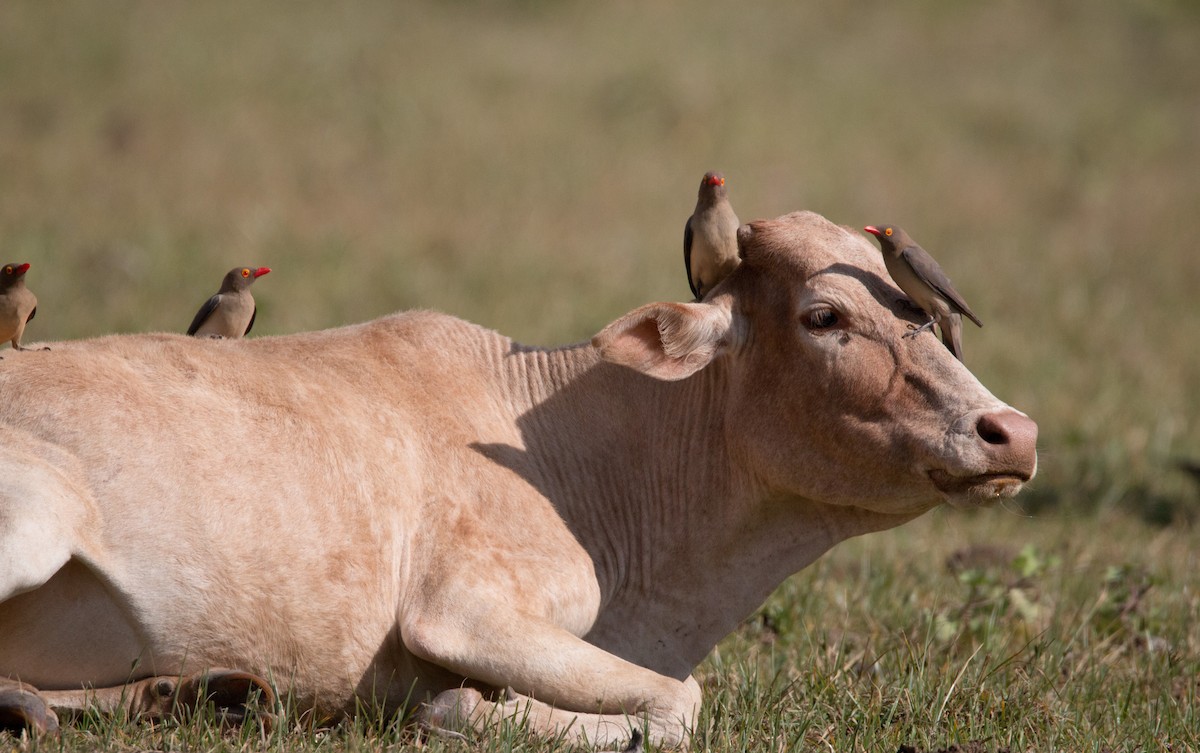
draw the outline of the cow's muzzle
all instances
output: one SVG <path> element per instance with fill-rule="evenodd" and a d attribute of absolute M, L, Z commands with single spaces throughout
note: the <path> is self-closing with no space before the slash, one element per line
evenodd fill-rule
<path fill-rule="evenodd" d="M 967 453 L 973 461 L 960 473 L 939 469 L 931 470 L 928 475 L 935 487 L 946 496 L 952 504 L 979 504 L 1014 496 L 1036 474 L 1037 464 L 1036 444 L 1038 433 L 1037 424 L 1026 415 L 1011 408 L 1003 408 L 978 414 L 966 428 Z"/>

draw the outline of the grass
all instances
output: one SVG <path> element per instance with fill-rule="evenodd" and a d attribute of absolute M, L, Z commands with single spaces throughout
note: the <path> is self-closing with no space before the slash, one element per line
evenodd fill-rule
<path fill-rule="evenodd" d="M 440 308 L 538 345 L 581 340 L 642 302 L 686 298 L 679 238 L 703 170 L 723 168 L 743 220 L 809 207 L 850 226 L 889 220 L 904 225 L 939 259 L 987 326 L 967 332 L 967 361 L 986 386 L 1040 421 L 1042 469 L 1021 504 L 1038 517 L 946 515 L 840 547 L 771 599 L 772 643 L 751 622 L 723 645 L 704 670 L 710 686 L 704 744 L 715 751 L 794 739 L 813 750 L 936 745 L 981 738 L 1015 748 L 1097 749 L 1118 739 L 1148 751 L 1167 738 L 1195 747 L 1195 688 L 1196 662 L 1194 558 L 1187 545 L 1200 494 L 1173 462 L 1200 456 L 1200 265 L 1193 229 L 1200 193 L 1200 13 L 1194 3 L 1166 0 L 1097 3 L 769 2 L 749 7 L 719 3 L 460 2 L 289 6 L 15 3 L 0 4 L 0 247 L 5 261 L 29 261 L 40 308 L 26 339 L 49 341 L 115 332 L 182 330 L 228 268 L 250 262 L 276 270 L 255 286 L 260 336 L 337 325 L 407 308 Z M 944 571 L 946 528 L 958 546 L 1034 544 L 1036 589 L 1021 587 L 1011 562 L 968 577 Z M 189 730 L 119 730 L 96 723 L 63 737 L 82 747 L 208 747 Z M 403 743 L 389 733 L 343 730 L 303 744 L 342 749 Z M 1142 572 L 1153 583 L 1132 611 L 1105 618 L 1119 594 L 1138 589 Z M 879 658 L 878 671 L 854 672 L 862 657 Z"/>
<path fill-rule="evenodd" d="M 1119 529 L 1123 537 L 1080 536 L 1080 520 L 1030 518 L 1001 510 L 968 513 L 941 509 L 901 529 L 849 541 L 785 584 L 707 659 L 697 673 L 707 696 L 694 748 L 701 751 L 898 750 L 904 745 L 925 752 L 951 747 L 992 751 L 1196 750 L 1200 745 L 1200 561 L 1192 531 L 1152 528 L 1120 514 L 1083 521 L 1083 531 Z M 230 734 L 204 718 L 181 724 L 131 725 L 120 719 L 90 718 L 66 728 L 59 741 L 12 743 L 23 750 L 335 751 L 419 749 L 413 728 L 369 718 L 316 732 L 285 723 L 267 734 L 252 723 Z M 426 751 L 525 751 L 541 753 L 571 749 L 561 743 L 531 738 L 515 725 L 463 742 L 429 739 Z"/>

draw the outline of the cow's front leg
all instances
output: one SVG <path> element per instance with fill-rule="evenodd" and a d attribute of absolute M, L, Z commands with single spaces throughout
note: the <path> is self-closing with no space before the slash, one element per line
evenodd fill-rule
<path fill-rule="evenodd" d="M 650 740 L 663 746 L 686 746 L 700 703 L 700 688 L 694 680 L 680 681 L 657 673 L 609 653 L 556 626 L 513 610 L 492 608 L 479 615 L 469 608 L 466 614 L 433 609 L 429 615 L 411 619 L 402 631 L 406 647 L 415 655 L 471 679 L 516 692 L 503 700 L 490 701 L 467 689 L 444 694 L 425 709 L 425 724 L 445 729 L 482 728 L 501 719 L 525 720 L 536 734 L 562 735 L 573 741 L 620 749 L 629 739 L 632 727 L 646 725 Z"/>
<path fill-rule="evenodd" d="M 507 689 L 504 701 L 487 701 L 478 690 L 464 687 L 445 691 L 421 708 L 420 718 L 422 726 L 436 734 L 460 735 L 460 730 L 481 729 L 505 719 L 527 724 L 533 731 L 552 735 L 568 723 L 586 732 L 586 740 L 595 745 L 603 745 L 606 750 L 628 752 L 642 750 L 640 720 L 626 715 L 599 714 L 565 711 Z M 686 746 L 691 729 L 690 723 L 683 731 L 684 739 L 678 744 Z M 689 677 L 686 684 L 695 685 L 695 681 Z M 657 737 L 660 744 L 666 744 L 662 737 Z M 700 691 L 696 686 L 697 699 Z"/>

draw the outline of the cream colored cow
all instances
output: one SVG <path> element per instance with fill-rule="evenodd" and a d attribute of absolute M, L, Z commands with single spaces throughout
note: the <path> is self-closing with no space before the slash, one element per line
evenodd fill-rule
<path fill-rule="evenodd" d="M 897 526 L 944 502 L 971 507 L 1015 494 L 1035 472 L 1036 424 L 994 397 L 931 336 L 901 337 L 919 319 L 887 277 L 879 254 L 866 239 L 809 212 L 744 226 L 738 237 L 744 262 L 702 303 L 647 304 L 607 326 L 591 343 L 550 350 L 529 347 L 445 315 L 416 312 L 327 331 L 243 341 L 202 340 L 166 334 L 111 337 L 55 344 L 54 351 L 7 356 L 0 372 L 0 677 L 0 718 L 42 729 L 83 704 L 157 714 L 195 697 L 197 677 L 219 666 L 237 671 L 208 676 L 230 708 L 263 678 L 317 714 L 351 713 L 360 699 L 391 712 L 415 704 L 427 726 L 451 730 L 525 715 L 537 731 L 618 747 L 639 724 L 660 744 L 686 744 L 702 697 L 692 669 L 782 581 L 846 537 Z"/>

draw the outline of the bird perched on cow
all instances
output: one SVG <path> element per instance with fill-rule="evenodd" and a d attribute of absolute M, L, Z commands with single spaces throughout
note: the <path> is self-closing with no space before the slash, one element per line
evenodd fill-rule
<path fill-rule="evenodd" d="M 37 299 L 33 292 L 26 287 L 24 278 L 31 265 L 27 263 L 8 263 L 0 271 L 0 342 L 10 341 L 13 349 L 18 351 L 31 350 L 20 345 L 26 324 L 34 318 L 37 308 Z"/>
<path fill-rule="evenodd" d="M 266 267 L 238 267 L 229 271 L 225 276 L 218 292 L 208 299 L 197 313 L 187 331 L 187 335 L 237 339 L 249 333 L 254 324 L 256 315 L 256 305 L 249 289 L 254 280 L 272 271 Z"/>
<path fill-rule="evenodd" d="M 728 199 L 728 194 L 723 173 L 710 171 L 705 174 L 700 185 L 695 209 L 684 226 L 684 259 L 690 287 L 696 299 L 700 300 L 739 264 L 737 237 L 739 221 Z"/>
<path fill-rule="evenodd" d="M 886 268 L 897 285 L 916 305 L 930 317 L 929 321 L 905 336 L 912 336 L 938 323 L 943 342 L 958 360 L 963 360 L 961 337 L 962 328 L 961 315 L 967 316 L 979 327 L 983 324 L 966 303 L 936 261 L 901 228 L 893 225 L 868 226 L 863 229 L 879 240 Z"/>

